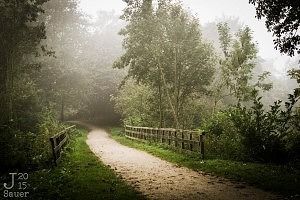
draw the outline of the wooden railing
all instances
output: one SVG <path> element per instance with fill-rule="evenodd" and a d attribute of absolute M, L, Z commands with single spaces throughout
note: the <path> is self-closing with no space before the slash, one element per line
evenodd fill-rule
<path fill-rule="evenodd" d="M 50 138 L 50 140 L 53 156 L 54 163 L 56 166 L 59 162 L 61 158 L 62 147 L 67 143 L 69 138 L 69 134 L 74 130 L 75 125 L 72 125 L 60 132 Z"/>
<path fill-rule="evenodd" d="M 205 133 L 202 131 L 197 131 L 185 130 L 166 128 L 156 128 L 127 126 L 127 124 L 125 127 L 125 135 L 127 138 L 134 139 L 138 139 L 145 140 L 162 143 L 165 143 L 176 148 L 180 148 L 181 149 L 195 152 L 199 152 L 200 155 L 203 160 L 204 158 L 204 141 Z"/>

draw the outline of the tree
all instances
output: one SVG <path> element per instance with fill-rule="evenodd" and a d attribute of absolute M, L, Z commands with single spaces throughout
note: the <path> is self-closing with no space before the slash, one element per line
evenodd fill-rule
<path fill-rule="evenodd" d="M 121 114 L 126 124 L 131 124 L 137 126 L 153 126 L 157 125 L 155 118 L 153 114 L 153 99 L 155 96 L 153 91 L 151 87 L 141 84 L 137 84 L 134 80 L 130 79 L 120 88 L 117 96 L 113 98 L 115 105 L 116 110 Z"/>
<path fill-rule="evenodd" d="M 268 30 L 273 32 L 273 35 L 277 37 L 274 41 L 275 48 L 280 50 L 281 53 L 285 53 L 290 56 L 294 56 L 295 52 L 300 55 L 300 35 L 299 31 L 300 25 L 299 15 L 300 11 L 300 6 L 299 2 L 291 0 L 278 0 L 274 1 L 262 0 L 250 0 L 248 1 L 256 7 L 256 12 L 258 19 L 265 17 L 266 19 L 266 26 Z M 291 78 L 296 79 L 299 85 L 294 91 L 294 95 L 297 100 L 300 98 L 300 70 L 298 69 L 296 70 L 290 70 L 289 74 Z"/>
<path fill-rule="evenodd" d="M 179 128 L 181 125 L 181 118 L 187 99 L 192 98 L 194 94 L 205 91 L 205 87 L 210 83 L 214 70 L 214 52 L 211 46 L 202 40 L 198 19 L 192 16 L 182 9 L 181 5 L 168 1 L 160 1 L 157 9 L 155 11 L 152 6 L 152 1 L 144 1 L 138 4 L 136 0 L 134 9 L 128 2 L 128 7 L 123 16 L 129 23 L 125 29 L 121 32 L 125 37 L 124 47 L 126 51 L 119 61 L 114 65 L 119 68 L 129 67 L 129 75 L 137 80 L 152 85 L 159 93 L 159 109 L 162 113 L 162 99 L 165 98 L 173 118 L 173 122 L 172 126 Z"/>
<path fill-rule="evenodd" d="M 34 0 L 1 0 L 0 3 L 0 96 L 0 150 L 1 154 L 0 159 L 0 171 L 9 167 L 24 167 L 24 163 L 28 164 L 33 161 L 30 146 L 34 143 L 32 139 L 39 133 L 36 132 L 42 110 L 42 106 L 39 97 L 40 90 L 33 78 L 34 74 L 38 72 L 40 67 L 37 58 L 46 52 L 45 47 L 41 45 L 41 40 L 46 38 L 44 23 L 38 21 L 38 18 L 44 11 L 42 6 L 47 0 L 32 1 Z M 42 141 L 46 141 L 44 137 Z"/>
<path fill-rule="evenodd" d="M 9 1 L 0 1 L 0 21 L 1 25 L 0 34 L 0 87 L 0 109 L 3 114 L 0 118 L 0 127 L 3 123 L 7 123 L 14 120 L 14 103 L 13 92 L 17 74 L 33 66 L 34 63 L 27 63 L 23 55 L 31 55 L 40 51 L 38 48 L 41 40 L 45 38 L 45 29 L 43 23 L 37 23 L 37 18 L 43 12 L 42 5 L 48 0 L 32 1 L 24 1 L 13 0 Z"/>
<path fill-rule="evenodd" d="M 63 1 L 59 0 L 52 0 L 44 4 L 45 13 L 38 20 L 45 23 L 47 39 L 43 40 L 43 44 L 45 45 L 54 52 L 54 56 L 50 57 L 42 57 L 40 60 L 42 66 L 40 76 L 43 77 L 38 79 L 38 83 L 43 89 L 42 97 L 46 104 L 55 108 L 61 119 L 63 121 L 66 116 L 74 114 L 83 106 L 83 102 L 87 89 L 86 90 L 88 84 L 83 76 L 87 73 L 83 67 L 83 47 L 88 36 L 86 29 L 87 23 L 82 14 L 78 9 L 78 0 L 67 0 Z"/>
<path fill-rule="evenodd" d="M 299 30 L 300 22 L 299 17 L 300 9 L 300 5 L 298 1 L 290 0 L 276 0 L 272 1 L 268 0 L 250 0 L 248 1 L 256 7 L 256 15 L 258 19 L 265 17 L 266 19 L 266 26 L 268 30 L 273 32 L 273 35 L 277 38 L 274 41 L 275 47 L 281 51 L 279 52 L 285 53 L 293 57 L 296 51 L 300 55 L 300 35 Z"/>
<path fill-rule="evenodd" d="M 241 28 L 237 33 L 235 38 L 231 33 L 230 29 L 227 23 L 218 23 L 218 27 L 220 46 L 222 50 L 223 54 L 220 59 L 220 71 L 217 75 L 214 82 L 212 91 L 214 99 L 214 111 L 218 103 L 226 97 L 232 96 L 236 98 L 238 103 L 244 102 L 248 101 L 253 98 L 253 91 L 261 89 L 264 91 L 270 90 L 272 88 L 272 84 L 266 83 L 263 81 L 271 74 L 268 72 L 263 72 L 258 78 L 257 82 L 253 84 L 253 71 L 256 66 L 257 62 L 257 49 L 256 45 L 252 40 L 252 35 L 251 31 L 249 27 Z"/>

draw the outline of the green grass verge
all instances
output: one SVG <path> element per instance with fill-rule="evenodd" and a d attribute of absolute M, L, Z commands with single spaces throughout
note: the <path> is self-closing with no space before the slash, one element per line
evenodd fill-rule
<path fill-rule="evenodd" d="M 88 199 L 90 200 L 95 199 L 142 199 L 142 196 L 135 191 L 118 177 L 116 175 L 113 170 L 103 164 L 90 150 L 85 141 L 87 136 L 86 131 L 80 131 L 79 135 L 71 141 L 66 149 L 60 164 L 56 167 L 49 171 L 45 170 L 29 174 L 29 181 L 31 190 L 30 193 L 30 199 L 41 199 L 45 200 L 50 199 L 64 200 L 65 199 L 79 199 L 77 200 Z"/>
<path fill-rule="evenodd" d="M 121 128 L 110 128 L 110 132 L 113 139 L 124 145 L 145 151 L 151 154 L 178 165 L 187 167 L 194 170 L 200 170 L 211 174 L 228 178 L 235 181 L 241 181 L 265 190 L 271 191 L 286 196 L 296 196 L 300 194 L 300 171 L 289 167 L 255 163 L 246 163 L 227 160 L 211 159 L 202 161 L 197 155 L 189 155 L 173 151 L 161 145 L 153 143 L 146 143 L 138 142 L 125 138 Z"/>

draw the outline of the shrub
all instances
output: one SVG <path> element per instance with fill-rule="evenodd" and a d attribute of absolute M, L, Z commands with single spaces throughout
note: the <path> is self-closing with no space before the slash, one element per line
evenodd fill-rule
<path fill-rule="evenodd" d="M 297 101 L 295 100 L 295 96 L 291 95 L 289 97 L 289 102 L 285 102 L 285 110 L 281 109 L 281 101 L 277 101 L 271 107 L 269 111 L 265 111 L 261 102 L 261 97 L 255 99 L 251 108 L 242 107 L 239 105 L 235 108 L 231 110 L 231 118 L 240 135 L 242 136 L 242 143 L 244 146 L 246 156 L 251 160 L 281 163 L 285 162 L 291 159 L 289 151 L 287 147 L 288 143 L 287 142 L 288 138 L 298 137 L 299 134 L 295 127 L 297 123 L 293 122 L 297 118 L 293 114 L 293 107 Z M 295 149 L 294 144 L 290 143 L 291 149 Z"/>
<path fill-rule="evenodd" d="M 230 113 L 226 111 L 222 111 L 224 112 L 219 112 L 213 115 L 211 119 L 206 122 L 203 128 L 207 132 L 205 146 L 206 144 L 206 151 L 209 157 L 219 158 L 223 159 L 244 160 L 243 150 L 243 146 L 241 144 L 241 135 L 239 134 L 230 117 Z"/>
<path fill-rule="evenodd" d="M 9 169 L 13 168 L 22 169 L 26 166 L 30 165 L 30 159 L 32 139 L 32 133 L 28 132 L 25 133 L 19 130 L 11 128 L 10 126 L 7 126 L 0 128 L 0 134 L 1 132 L 0 139 L 0 150 L 1 154 L 0 161 L 1 165 L 0 166 L 0 171 L 3 172 L 7 171 Z"/>
<path fill-rule="evenodd" d="M 293 109 L 298 99 L 293 95 L 289 95 L 289 101 L 285 103 L 285 109 L 282 108 L 281 101 L 274 102 L 274 105 L 271 106 L 269 110 L 265 111 L 261 102 L 261 97 L 254 99 L 253 106 L 249 108 L 238 105 L 227 110 L 217 113 L 209 120 L 205 124 L 202 128 L 208 132 L 206 142 L 206 148 L 208 155 L 218 158 L 227 159 L 231 159 L 247 161 L 256 161 L 265 162 L 284 163 L 288 162 L 299 163 L 300 157 L 300 113 L 299 109 Z"/>
<path fill-rule="evenodd" d="M 33 123 L 32 126 L 31 131 L 19 129 L 12 120 L 10 124 L 0 127 L 0 148 L 1 154 L 0 161 L 1 165 L 0 170 L 1 172 L 5 172 L 10 169 L 31 169 L 43 167 L 49 164 L 51 153 L 49 138 L 53 135 L 58 132 L 63 128 L 61 124 L 55 119 L 54 115 L 51 111 L 47 109 L 42 112 L 38 115 L 38 124 Z"/>
<path fill-rule="evenodd" d="M 49 138 L 57 133 L 63 129 L 63 125 L 59 123 L 56 119 L 54 114 L 50 111 L 50 110 L 46 109 L 41 113 L 40 118 L 40 122 L 38 123 L 36 132 L 34 135 L 32 143 L 33 143 L 32 148 L 32 153 L 31 157 L 32 161 L 32 164 L 36 166 L 42 166 L 48 163 L 51 158 L 52 155 L 50 141 L 49 143 Z"/>

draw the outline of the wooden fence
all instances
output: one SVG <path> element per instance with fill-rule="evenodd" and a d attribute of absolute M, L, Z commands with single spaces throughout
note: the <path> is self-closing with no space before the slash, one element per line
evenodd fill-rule
<path fill-rule="evenodd" d="M 50 140 L 53 156 L 54 163 L 56 166 L 59 162 L 61 158 L 62 147 L 67 143 L 69 139 L 69 135 L 74 129 L 75 125 L 72 125 L 60 132 L 50 138 Z"/>
<path fill-rule="evenodd" d="M 197 131 L 185 130 L 166 128 L 157 128 L 126 126 L 128 125 L 125 126 L 125 135 L 127 138 L 134 139 L 138 139 L 145 140 L 162 143 L 165 143 L 176 148 L 195 152 L 199 152 L 202 159 L 204 159 L 204 141 L 205 133 L 202 131 Z"/>

